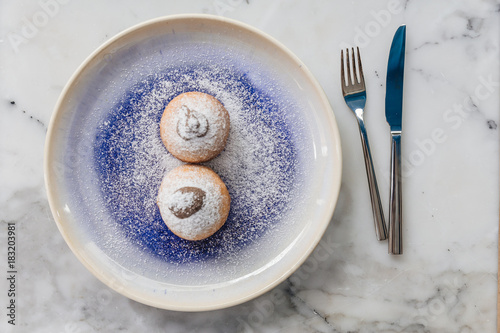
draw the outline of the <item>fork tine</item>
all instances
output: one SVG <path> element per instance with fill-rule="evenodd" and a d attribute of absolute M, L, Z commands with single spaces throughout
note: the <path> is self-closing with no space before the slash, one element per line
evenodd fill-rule
<path fill-rule="evenodd" d="M 354 84 L 358 84 L 359 82 L 359 78 L 357 70 L 358 69 L 357 67 L 356 54 L 354 48 L 354 47 L 351 48 L 352 52 L 351 57 L 352 57 L 353 69 L 353 78 Z"/>
<path fill-rule="evenodd" d="M 346 53 L 347 62 L 346 60 L 347 65 L 347 69 L 346 67 L 347 73 L 347 85 L 354 84 L 354 82 L 352 79 L 351 70 L 350 59 L 350 55 L 348 47 L 346 50 L 347 55 Z"/>
<path fill-rule="evenodd" d="M 357 52 L 359 68 L 359 75 L 360 83 L 364 85 L 364 77 L 362 65 L 359 49 L 359 47 L 357 47 Z"/>
<path fill-rule="evenodd" d="M 346 86 L 345 76 L 344 69 L 344 50 L 341 50 L 341 75 L 342 87 Z"/>

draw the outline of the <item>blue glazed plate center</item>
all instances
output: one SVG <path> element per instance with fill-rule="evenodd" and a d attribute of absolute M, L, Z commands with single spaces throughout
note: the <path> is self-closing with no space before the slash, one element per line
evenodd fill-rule
<path fill-rule="evenodd" d="M 296 139 L 293 134 L 297 125 L 290 126 L 290 115 L 297 111 L 297 106 L 287 98 L 258 87 L 250 73 L 230 65 L 198 63 L 166 67 L 162 72 L 150 75 L 127 91 L 109 112 L 108 116 L 98 128 L 93 153 L 94 168 L 99 179 L 102 197 L 109 214 L 131 242 L 140 249 L 168 262 L 175 263 L 197 262 L 235 255 L 244 248 L 275 228 L 292 205 L 300 190 L 301 186 Z M 160 139 L 159 124 L 164 108 L 177 95 L 191 91 L 200 91 L 217 97 L 229 112 L 231 120 L 231 131 L 226 148 L 218 157 L 204 164 L 212 168 L 225 182 L 231 197 L 231 209 L 226 223 L 216 234 L 202 241 L 188 241 L 175 236 L 163 222 L 156 204 L 156 198 L 161 181 L 165 173 L 182 164 L 167 151 Z"/>

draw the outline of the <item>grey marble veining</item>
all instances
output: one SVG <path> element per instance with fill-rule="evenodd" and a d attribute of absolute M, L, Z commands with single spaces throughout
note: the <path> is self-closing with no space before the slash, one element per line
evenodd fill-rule
<path fill-rule="evenodd" d="M 13 332 L 221 332 L 495 332 L 499 198 L 499 79 L 500 0 L 418 1 L 379 0 L 371 1 L 265 1 L 261 0 L 157 1 L 83 1 L 42 0 L 0 2 L 0 233 L 2 278 L 0 284 L 0 332 Z M 49 209 L 43 181 L 43 148 L 48 125 L 57 99 L 70 76 L 84 59 L 101 44 L 122 30 L 151 18 L 178 13 L 206 13 L 227 16 L 255 26 L 282 42 L 304 62 L 322 85 L 333 107 L 341 133 L 344 163 L 340 198 L 331 223 L 320 244 L 304 265 L 278 287 L 256 299 L 228 309 L 201 313 L 184 313 L 160 310 L 132 301 L 108 288 L 87 271 L 67 247 L 54 222 Z M 396 29 L 402 22 L 408 26 L 403 128 L 404 213 L 405 254 L 399 258 L 387 255 L 387 244 L 375 241 L 362 154 L 355 120 L 342 99 L 339 78 L 340 47 L 351 45 L 360 45 L 368 94 L 366 120 L 384 208 L 388 206 L 390 141 L 384 114 L 385 74 L 390 43 Z M 7 323 L 7 223 L 15 223 L 17 235 L 17 309 L 15 327 Z"/>

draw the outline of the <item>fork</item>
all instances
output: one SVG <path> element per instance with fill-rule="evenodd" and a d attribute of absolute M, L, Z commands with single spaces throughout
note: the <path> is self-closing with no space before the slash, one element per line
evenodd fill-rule
<path fill-rule="evenodd" d="M 366 101 L 366 91 L 361 60 L 358 46 L 357 48 L 357 63 L 353 48 L 350 56 L 349 49 L 341 53 L 341 79 L 342 91 L 346 104 L 354 113 L 358 121 L 366 170 L 368 181 L 372 210 L 374 220 L 376 237 L 379 241 L 387 239 L 387 232 L 375 173 L 372 160 L 366 129 L 364 123 L 363 115 Z M 344 61 L 344 53 L 346 53 L 346 61 Z"/>

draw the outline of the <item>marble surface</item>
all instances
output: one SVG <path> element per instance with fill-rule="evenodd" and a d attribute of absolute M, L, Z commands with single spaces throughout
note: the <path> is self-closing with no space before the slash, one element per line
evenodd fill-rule
<path fill-rule="evenodd" d="M 496 328 L 497 254 L 499 210 L 499 62 L 500 0 L 439 0 L 305 1 L 221 0 L 199 1 L 112 1 L 24 0 L 0 2 L 0 246 L 0 306 L 0 332 L 15 332 L 247 332 L 494 332 Z M 128 299 L 105 286 L 86 270 L 71 252 L 58 231 L 49 210 L 43 179 L 43 148 L 48 125 L 57 99 L 68 79 L 82 61 L 102 43 L 126 28 L 152 18 L 179 13 L 209 13 L 237 19 L 260 29 L 281 41 L 307 65 L 324 89 L 334 109 L 341 133 L 344 161 L 341 193 L 332 221 L 318 248 L 299 270 L 273 290 L 251 301 L 228 309 L 201 313 L 183 313 L 155 309 Z M 339 83 L 339 49 L 348 45 L 360 45 L 368 93 L 366 122 L 384 207 L 388 205 L 390 138 L 384 115 L 385 82 L 388 51 L 393 34 L 401 23 L 407 24 L 407 47 L 403 150 L 404 175 L 403 182 L 405 253 L 401 257 L 388 256 L 386 243 L 375 240 L 360 141 L 355 119 L 344 103 Z M 8 323 L 9 285 L 7 242 L 9 222 L 16 225 L 16 309 L 15 326 Z"/>

